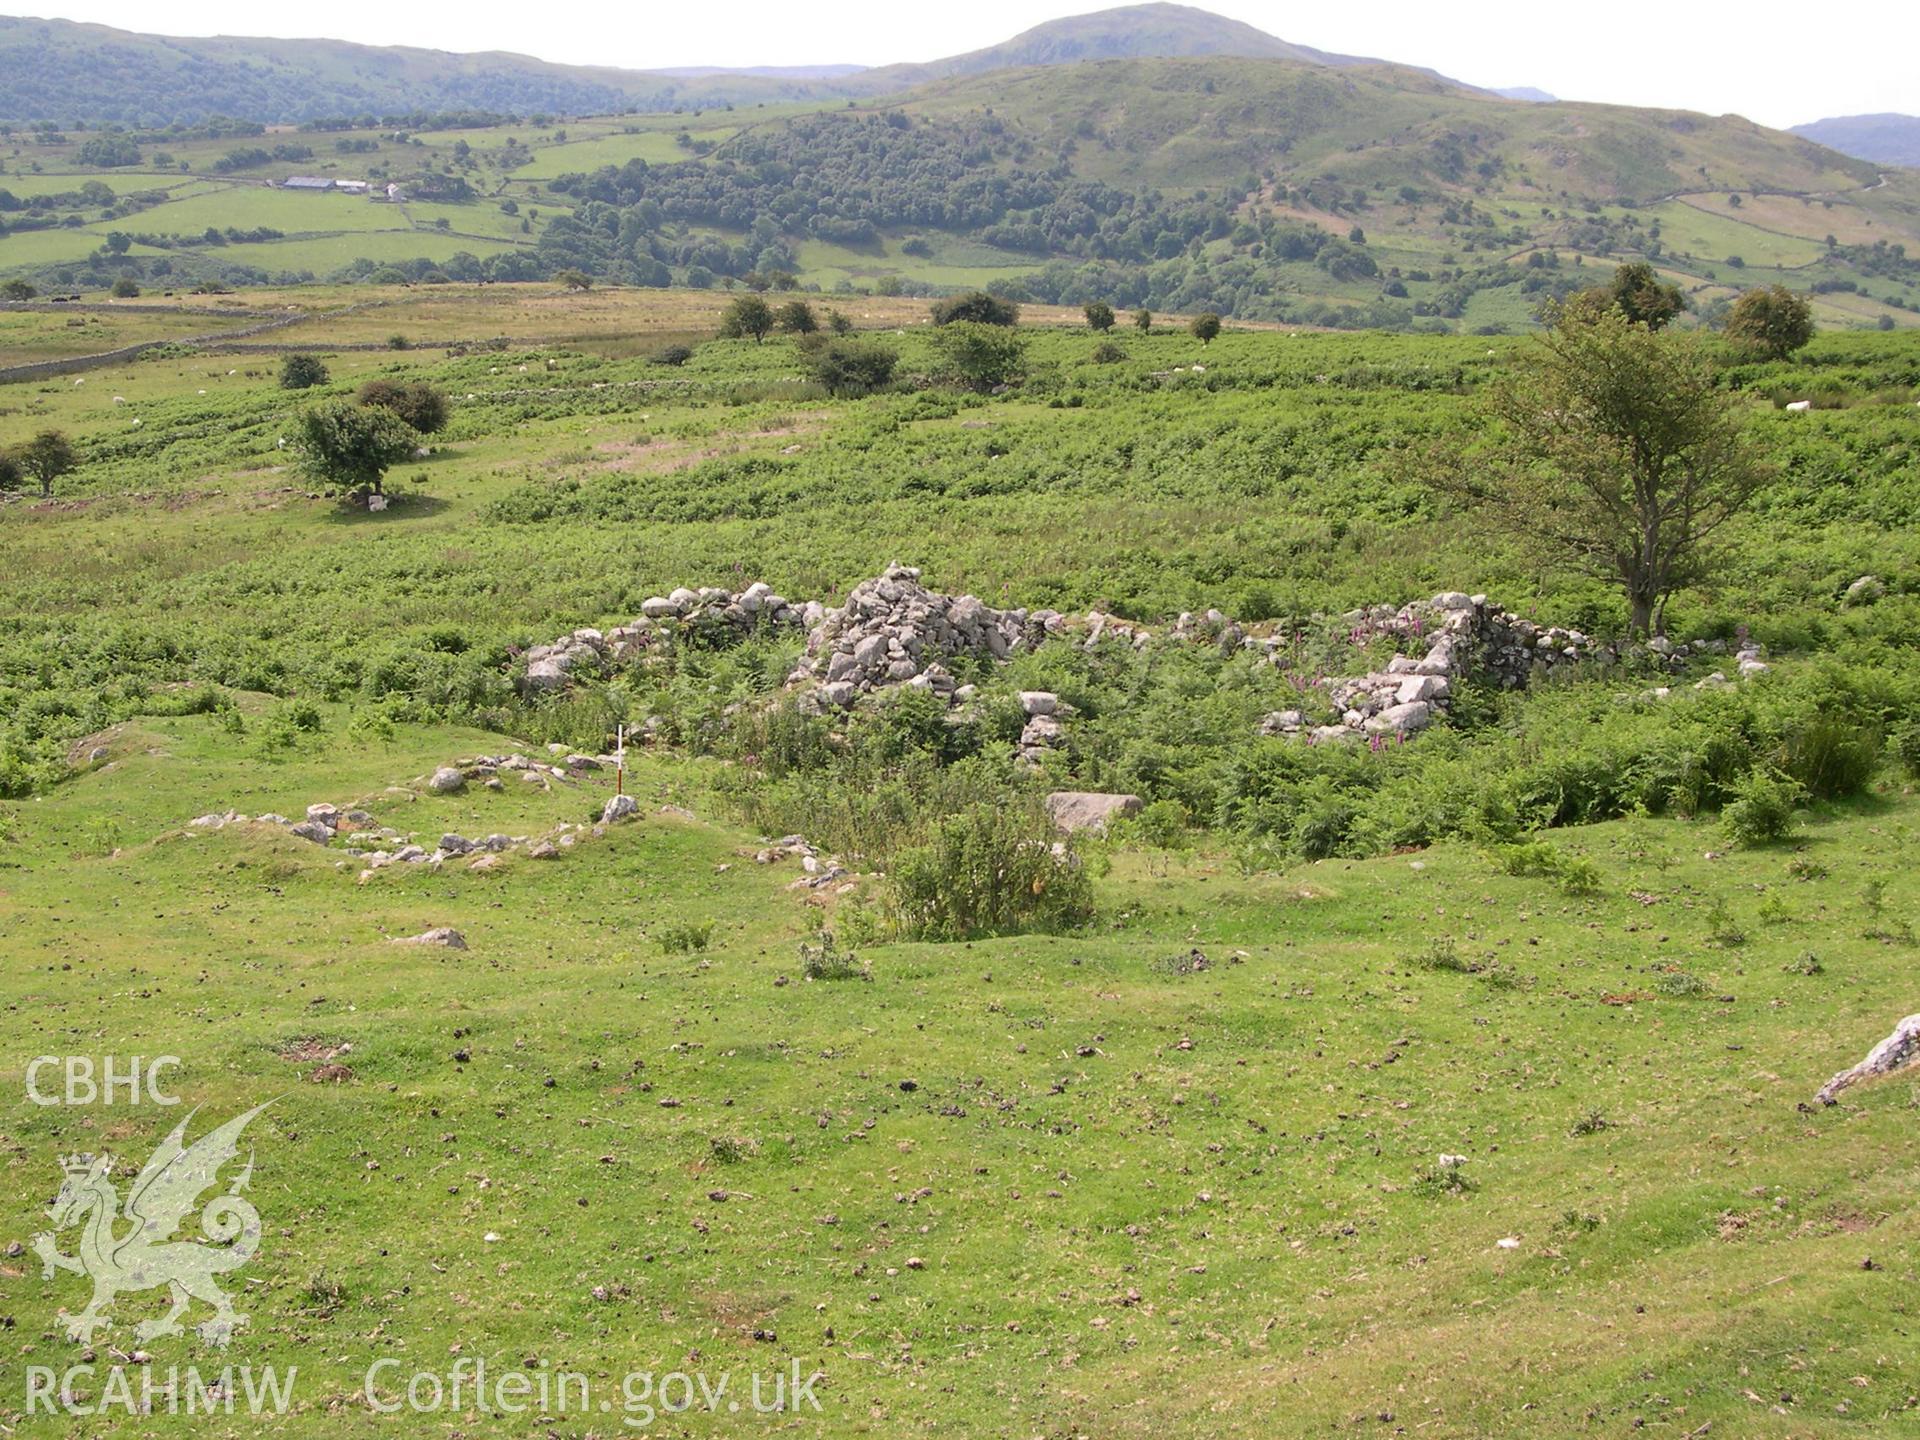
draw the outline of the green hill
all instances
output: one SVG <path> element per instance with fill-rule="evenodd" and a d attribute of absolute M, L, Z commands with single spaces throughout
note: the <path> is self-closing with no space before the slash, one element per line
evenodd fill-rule
<path fill-rule="evenodd" d="M 1287 60 L 1336 67 L 1381 63 L 1363 58 L 1330 53 L 1287 42 L 1246 24 L 1193 7 L 1166 3 L 1149 3 L 1067 17 L 1038 25 L 999 45 L 925 64 L 892 66 L 867 72 L 860 84 L 878 91 L 1016 68 L 1062 65 L 1094 60 L 1220 56 Z"/>
<path fill-rule="evenodd" d="M 214 115 L 265 123 L 297 123 L 330 116 L 383 116 L 472 109 L 523 115 L 532 113 L 593 114 L 631 108 L 654 110 L 742 101 L 844 94 L 842 83 L 824 78 L 725 73 L 683 75 L 555 64 L 505 51 L 467 54 L 403 47 L 377 47 L 325 39 L 175 38 L 65 21 L 0 17 L 0 115 L 13 120 L 104 121 L 152 127 L 200 123 Z"/>
<path fill-rule="evenodd" d="M 176 42 L 50 22 L 0 22 L 0 46 L 43 31 L 57 40 L 45 64 L 0 71 L 0 104 L 38 85 L 61 116 L 103 85 L 140 110 L 146 94 L 211 95 L 243 114 L 277 102 L 315 108 L 299 136 L 137 126 L 18 129 L 0 183 L 0 270 L 50 288 L 104 288 L 125 273 L 138 282 L 247 284 L 385 278 L 531 281 L 571 269 L 621 284 L 698 286 L 790 276 L 824 290 L 927 294 L 986 284 L 1042 302 L 1110 304 L 1344 327 L 1510 330 L 1621 261 L 1652 261 L 1710 320 L 1747 286 L 1779 283 L 1817 295 L 1824 324 L 1885 327 L 1920 323 L 1920 179 L 1737 117 L 1592 104 L 1514 102 L 1412 67 L 1307 52 L 1197 10 L 1152 5 L 1062 21 L 944 67 L 963 72 L 861 101 L 840 92 L 907 79 L 906 68 L 838 76 L 667 76 L 314 42 Z M 671 87 L 739 85 L 813 97 L 690 114 L 655 109 Z M 403 188 L 408 206 L 290 196 L 265 185 L 304 172 Z M 1072 59 L 1123 47 L 1257 49 L 1285 53 Z M 559 97 L 602 109 L 601 118 L 510 117 Z M 414 111 L 403 121 L 372 118 L 401 95 Z"/>

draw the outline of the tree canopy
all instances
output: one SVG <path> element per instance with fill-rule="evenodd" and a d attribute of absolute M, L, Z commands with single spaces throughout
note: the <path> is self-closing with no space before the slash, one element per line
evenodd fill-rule
<path fill-rule="evenodd" d="M 419 442 L 419 433 L 390 409 L 338 399 L 305 412 L 297 420 L 293 448 L 301 471 L 319 482 L 350 488 L 362 487 L 382 495 L 385 471 L 411 456 Z"/>
<path fill-rule="evenodd" d="M 767 301 L 757 294 L 750 293 L 736 297 L 730 302 L 723 315 L 719 332 L 722 338 L 742 338 L 750 336 L 758 344 L 773 330 L 775 323 L 774 313 Z"/>
<path fill-rule="evenodd" d="M 1755 359 L 1780 359 L 1803 347 L 1812 339 L 1814 328 L 1811 304 L 1808 300 L 1779 285 L 1745 291 L 1735 303 L 1725 327 L 1726 339 L 1740 352 Z"/>
<path fill-rule="evenodd" d="M 1711 573 L 1714 537 L 1747 503 L 1765 473 L 1749 447 L 1736 403 L 1720 386 L 1715 366 L 1697 336 L 1664 334 L 1609 307 L 1564 314 L 1555 330 L 1518 354 L 1512 375 L 1492 388 L 1482 403 L 1495 435 L 1484 456 L 1464 456 L 1439 478 L 1549 561 L 1568 563 L 1621 585 L 1628 603 L 1630 631 L 1643 636 L 1658 628 L 1667 597 Z"/>
<path fill-rule="evenodd" d="M 77 450 L 65 433 L 56 429 L 47 429 L 39 432 L 14 453 L 20 470 L 38 481 L 43 496 L 50 496 L 56 480 L 78 467 L 79 459 Z"/>

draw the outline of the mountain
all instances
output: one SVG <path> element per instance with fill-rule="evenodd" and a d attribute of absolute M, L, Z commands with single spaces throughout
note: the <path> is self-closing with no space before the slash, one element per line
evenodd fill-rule
<path fill-rule="evenodd" d="M 867 73 L 862 83 L 892 89 L 903 89 L 935 81 L 1011 69 L 1099 60 L 1217 56 L 1286 60 L 1335 67 L 1383 63 L 1365 58 L 1334 54 L 1287 42 L 1249 25 L 1193 7 L 1168 3 L 1147 3 L 1044 22 L 998 45 L 928 63 L 887 66 Z"/>
<path fill-rule="evenodd" d="M 1495 88 L 1493 93 L 1507 99 L 1538 103 L 1554 103 L 1558 98 L 1552 94 L 1539 88 L 1528 86 Z"/>
<path fill-rule="evenodd" d="M 110 122 L 149 127 L 201 123 L 216 115 L 275 125 L 339 116 L 383 116 L 466 110 L 574 115 L 800 99 L 831 99 L 845 94 L 846 77 L 819 73 L 858 67 L 808 67 L 790 73 L 707 71 L 662 72 L 562 65 L 508 52 L 459 53 L 404 47 L 376 47 L 324 39 L 174 38 L 59 20 L 0 17 L 0 116 L 13 121 Z"/>
<path fill-rule="evenodd" d="M 1920 167 L 1920 117 L 1888 113 L 1828 118 L 1792 128 L 1792 132 L 1849 155 L 1881 164 Z"/>
<path fill-rule="evenodd" d="M 508 52 L 459 53 L 404 47 L 376 47 L 326 39 L 177 38 L 59 20 L 0 17 L 0 118 L 17 121 L 111 122 L 151 128 L 204 122 L 215 115 L 274 125 L 345 116 L 395 116 L 464 110 L 575 115 L 881 96 L 928 83 L 1013 69 L 1097 60 L 1218 56 L 1291 61 L 1333 69 L 1383 63 L 1291 44 L 1250 26 L 1188 6 L 1154 2 L 1049 21 L 994 47 L 923 64 L 900 64 L 875 69 L 833 64 L 759 67 L 685 66 L 654 70 L 562 65 Z"/>

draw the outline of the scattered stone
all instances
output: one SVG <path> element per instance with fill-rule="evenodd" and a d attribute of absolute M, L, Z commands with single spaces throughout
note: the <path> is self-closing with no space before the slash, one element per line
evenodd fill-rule
<path fill-rule="evenodd" d="M 396 937 L 389 943 L 439 946 L 452 949 L 467 950 L 469 946 L 461 932 L 451 927 L 436 927 L 418 935 L 409 937 Z"/>
<path fill-rule="evenodd" d="M 323 845 L 329 844 L 333 837 L 333 829 L 317 820 L 309 820 L 289 827 L 290 834 Z"/>
<path fill-rule="evenodd" d="M 529 847 L 526 853 L 530 859 L 544 860 L 557 858 L 560 850 L 551 842 L 543 840 L 536 842 Z"/>
<path fill-rule="evenodd" d="M 1886 592 L 1884 583 L 1876 576 L 1870 574 L 1860 576 L 1849 585 L 1844 594 L 1844 603 L 1850 605 L 1865 605 L 1874 603 L 1883 598 Z"/>
<path fill-rule="evenodd" d="M 633 796 L 622 793 L 609 798 L 601 812 L 601 824 L 612 824 L 620 820 L 636 815 L 640 808 L 638 803 Z"/>
<path fill-rule="evenodd" d="M 466 778 L 462 770 L 453 766 L 442 766 L 435 770 L 428 782 L 429 791 L 440 794 L 456 793 L 465 788 Z"/>

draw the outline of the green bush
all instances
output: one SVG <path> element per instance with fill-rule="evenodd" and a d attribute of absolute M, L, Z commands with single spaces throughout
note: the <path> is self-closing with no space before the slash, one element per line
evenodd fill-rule
<path fill-rule="evenodd" d="M 1026 346 L 1018 332 L 995 325 L 964 321 L 946 324 L 932 336 L 933 347 L 940 364 L 940 379 L 974 391 L 986 392 L 1018 381 L 1024 375 Z"/>
<path fill-rule="evenodd" d="M 1789 734 L 1782 748 L 1781 769 L 1815 799 L 1835 799 L 1860 794 L 1867 789 L 1879 765 L 1881 747 L 1878 733 L 1870 727 L 1831 716 L 1817 716 Z"/>
<path fill-rule="evenodd" d="M 1020 312 L 1018 304 L 983 291 L 976 290 L 936 301 L 930 309 L 935 326 L 945 326 L 958 322 L 1010 327 L 1018 323 Z"/>
<path fill-rule="evenodd" d="M 304 354 L 290 354 L 283 359 L 279 381 L 281 388 L 291 390 L 304 389 L 327 383 L 329 376 L 329 371 L 323 362 L 315 356 Z"/>
<path fill-rule="evenodd" d="M 928 843 L 905 851 L 888 871 L 889 903 L 900 931 L 913 938 L 947 940 L 995 934 L 1062 931 L 1087 922 L 1093 911 L 1091 882 L 1069 845 L 1056 841 L 1052 825 L 1037 804 L 979 804 L 941 820 Z"/>
<path fill-rule="evenodd" d="M 857 398 L 884 388 L 892 381 L 898 358 L 897 351 L 875 342 L 836 337 L 804 348 L 812 378 L 836 398 Z"/>
<path fill-rule="evenodd" d="M 657 928 L 653 937 L 665 954 L 701 953 L 705 951 L 711 942 L 716 924 L 711 920 L 697 921 L 671 921 Z"/>
<path fill-rule="evenodd" d="M 871 980 L 870 968 L 854 952 L 839 950 L 832 931 L 823 929 L 817 934 L 815 943 L 802 943 L 799 948 L 803 977 L 810 981 Z"/>
<path fill-rule="evenodd" d="M 1776 842 L 1793 832 L 1795 812 L 1804 792 L 1796 781 L 1773 772 L 1757 769 L 1748 774 L 1736 787 L 1736 798 L 1724 807 L 1722 818 L 1723 828 L 1733 843 L 1744 846 L 1756 846 Z"/>

